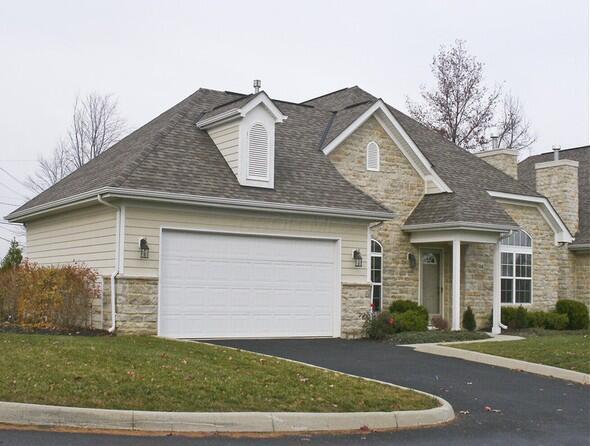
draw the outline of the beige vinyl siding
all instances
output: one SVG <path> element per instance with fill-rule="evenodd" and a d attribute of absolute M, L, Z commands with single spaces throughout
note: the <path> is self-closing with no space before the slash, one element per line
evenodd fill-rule
<path fill-rule="evenodd" d="M 217 147 L 224 157 L 227 163 L 237 177 L 238 176 L 239 156 L 239 123 L 236 122 L 223 125 L 215 128 L 208 131 L 209 135 Z"/>
<path fill-rule="evenodd" d="M 157 277 L 159 273 L 159 239 L 161 227 L 189 229 L 202 229 L 219 231 L 302 236 L 341 238 L 342 271 L 342 282 L 367 283 L 367 222 L 356 220 L 308 216 L 280 213 L 239 211 L 208 208 L 168 207 L 157 206 L 149 207 L 134 207 L 126 205 L 125 259 L 124 272 L 126 276 L 146 276 Z M 140 259 L 138 240 L 143 236 L 147 237 L 150 249 L 148 259 Z M 352 258 L 353 249 L 360 249 L 365 262 L 362 268 L 355 268 Z"/>
<path fill-rule="evenodd" d="M 43 265 L 67 264 L 76 262 L 86 264 L 104 275 L 112 273 L 115 263 L 116 229 L 116 210 L 97 204 L 96 206 L 66 212 L 38 219 L 27 223 L 26 234 L 26 249 L 25 254 L 30 260 Z"/>

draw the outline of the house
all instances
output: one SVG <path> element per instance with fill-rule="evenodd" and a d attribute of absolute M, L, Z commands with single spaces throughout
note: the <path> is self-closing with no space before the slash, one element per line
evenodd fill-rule
<path fill-rule="evenodd" d="M 7 220 L 26 224 L 28 258 L 43 265 L 82 262 L 96 269 L 104 280 L 102 297 L 93 308 L 93 325 L 128 333 L 148 333 L 180 338 L 358 336 L 363 323 L 360 315 L 371 307 L 386 308 L 393 299 L 411 299 L 425 305 L 431 315 L 442 315 L 458 330 L 463 310 L 470 304 L 482 326 L 493 310 L 493 333 L 501 331 L 500 305 L 521 305 L 550 310 L 559 298 L 576 298 L 588 303 L 588 148 L 563 151 L 561 160 L 553 161 L 532 157 L 518 166 L 515 152 L 501 149 L 473 156 L 364 90 L 352 86 L 298 104 L 270 98 L 263 90 L 248 94 L 200 89 L 9 215 Z M 567 156 L 582 153 L 574 162 Z"/>

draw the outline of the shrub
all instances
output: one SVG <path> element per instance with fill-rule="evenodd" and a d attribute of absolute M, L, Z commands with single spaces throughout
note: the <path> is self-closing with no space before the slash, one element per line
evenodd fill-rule
<path fill-rule="evenodd" d="M 2 260 L 0 264 L 0 271 L 4 271 L 10 269 L 18 267 L 21 263 L 23 258 L 22 254 L 22 250 L 19 245 L 15 238 L 10 243 L 9 248 L 5 256 Z"/>
<path fill-rule="evenodd" d="M 474 331 L 476 328 L 476 322 L 474 314 L 470 306 L 468 306 L 463 315 L 462 324 L 464 329 L 468 330 L 469 331 Z"/>
<path fill-rule="evenodd" d="M 428 316 L 426 312 L 426 316 L 423 311 L 419 310 L 412 310 L 401 313 L 394 314 L 394 327 L 396 332 L 417 331 L 426 331 L 428 324 Z"/>
<path fill-rule="evenodd" d="M 589 326 L 589 314 L 587 306 L 581 302 L 573 300 L 563 299 L 565 300 L 559 300 L 556 304 L 556 311 L 559 313 L 568 315 L 569 320 L 567 328 L 572 330 L 583 329 L 587 329 Z"/>
<path fill-rule="evenodd" d="M 363 335 L 370 339 L 381 340 L 394 333 L 395 329 L 394 327 L 395 321 L 394 317 L 387 311 L 383 311 L 378 314 L 366 317 L 363 327 Z"/>
<path fill-rule="evenodd" d="M 567 328 L 569 320 L 567 314 L 562 314 L 555 312 L 529 311 L 527 314 L 527 325 L 531 328 L 540 328 L 552 330 L 563 330 Z"/>
<path fill-rule="evenodd" d="M 568 327 L 569 323 L 569 318 L 567 314 L 563 314 L 555 312 L 545 312 L 545 318 L 543 328 L 551 330 L 564 330 Z"/>
<path fill-rule="evenodd" d="M 416 302 L 409 300 L 396 300 L 392 302 L 389 308 L 389 312 L 392 314 L 397 313 L 403 313 L 407 311 L 413 311 L 417 310 L 419 306 Z"/>
<path fill-rule="evenodd" d="M 98 289 L 96 285 L 96 273 L 89 268 L 79 265 L 69 265 L 57 267 L 45 267 L 32 263 L 26 262 L 19 267 L 0 273 L 0 296 L 2 296 L 2 307 L 7 308 L 13 322 L 41 327 L 55 328 L 60 327 L 64 328 L 83 327 L 88 325 L 90 312 L 93 298 L 98 297 Z"/>
<path fill-rule="evenodd" d="M 441 316 L 440 315 L 436 315 L 432 317 L 431 322 L 432 326 L 439 330 L 448 330 L 449 326 L 449 325 L 448 321 Z"/>
<path fill-rule="evenodd" d="M 501 319 L 502 323 L 506 325 L 511 329 L 522 329 L 527 328 L 527 311 L 524 307 L 520 306 L 516 308 L 514 307 L 502 307 L 501 312 Z"/>

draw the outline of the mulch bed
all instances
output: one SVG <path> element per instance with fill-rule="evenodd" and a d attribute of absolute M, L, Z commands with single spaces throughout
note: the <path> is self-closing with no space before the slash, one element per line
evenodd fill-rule
<path fill-rule="evenodd" d="M 115 336 L 106 330 L 81 327 L 71 328 L 44 327 L 26 326 L 8 322 L 2 322 L 0 325 L 0 333 L 32 334 L 58 335 L 81 336 Z"/>

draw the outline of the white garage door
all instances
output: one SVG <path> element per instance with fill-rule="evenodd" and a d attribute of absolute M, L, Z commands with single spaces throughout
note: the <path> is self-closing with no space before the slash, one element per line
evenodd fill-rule
<path fill-rule="evenodd" d="M 337 276 L 337 242 L 332 240 L 291 238 L 164 230 L 162 234 L 159 318 L 159 335 L 168 337 L 189 338 L 293 337 L 339 335 Z"/>

